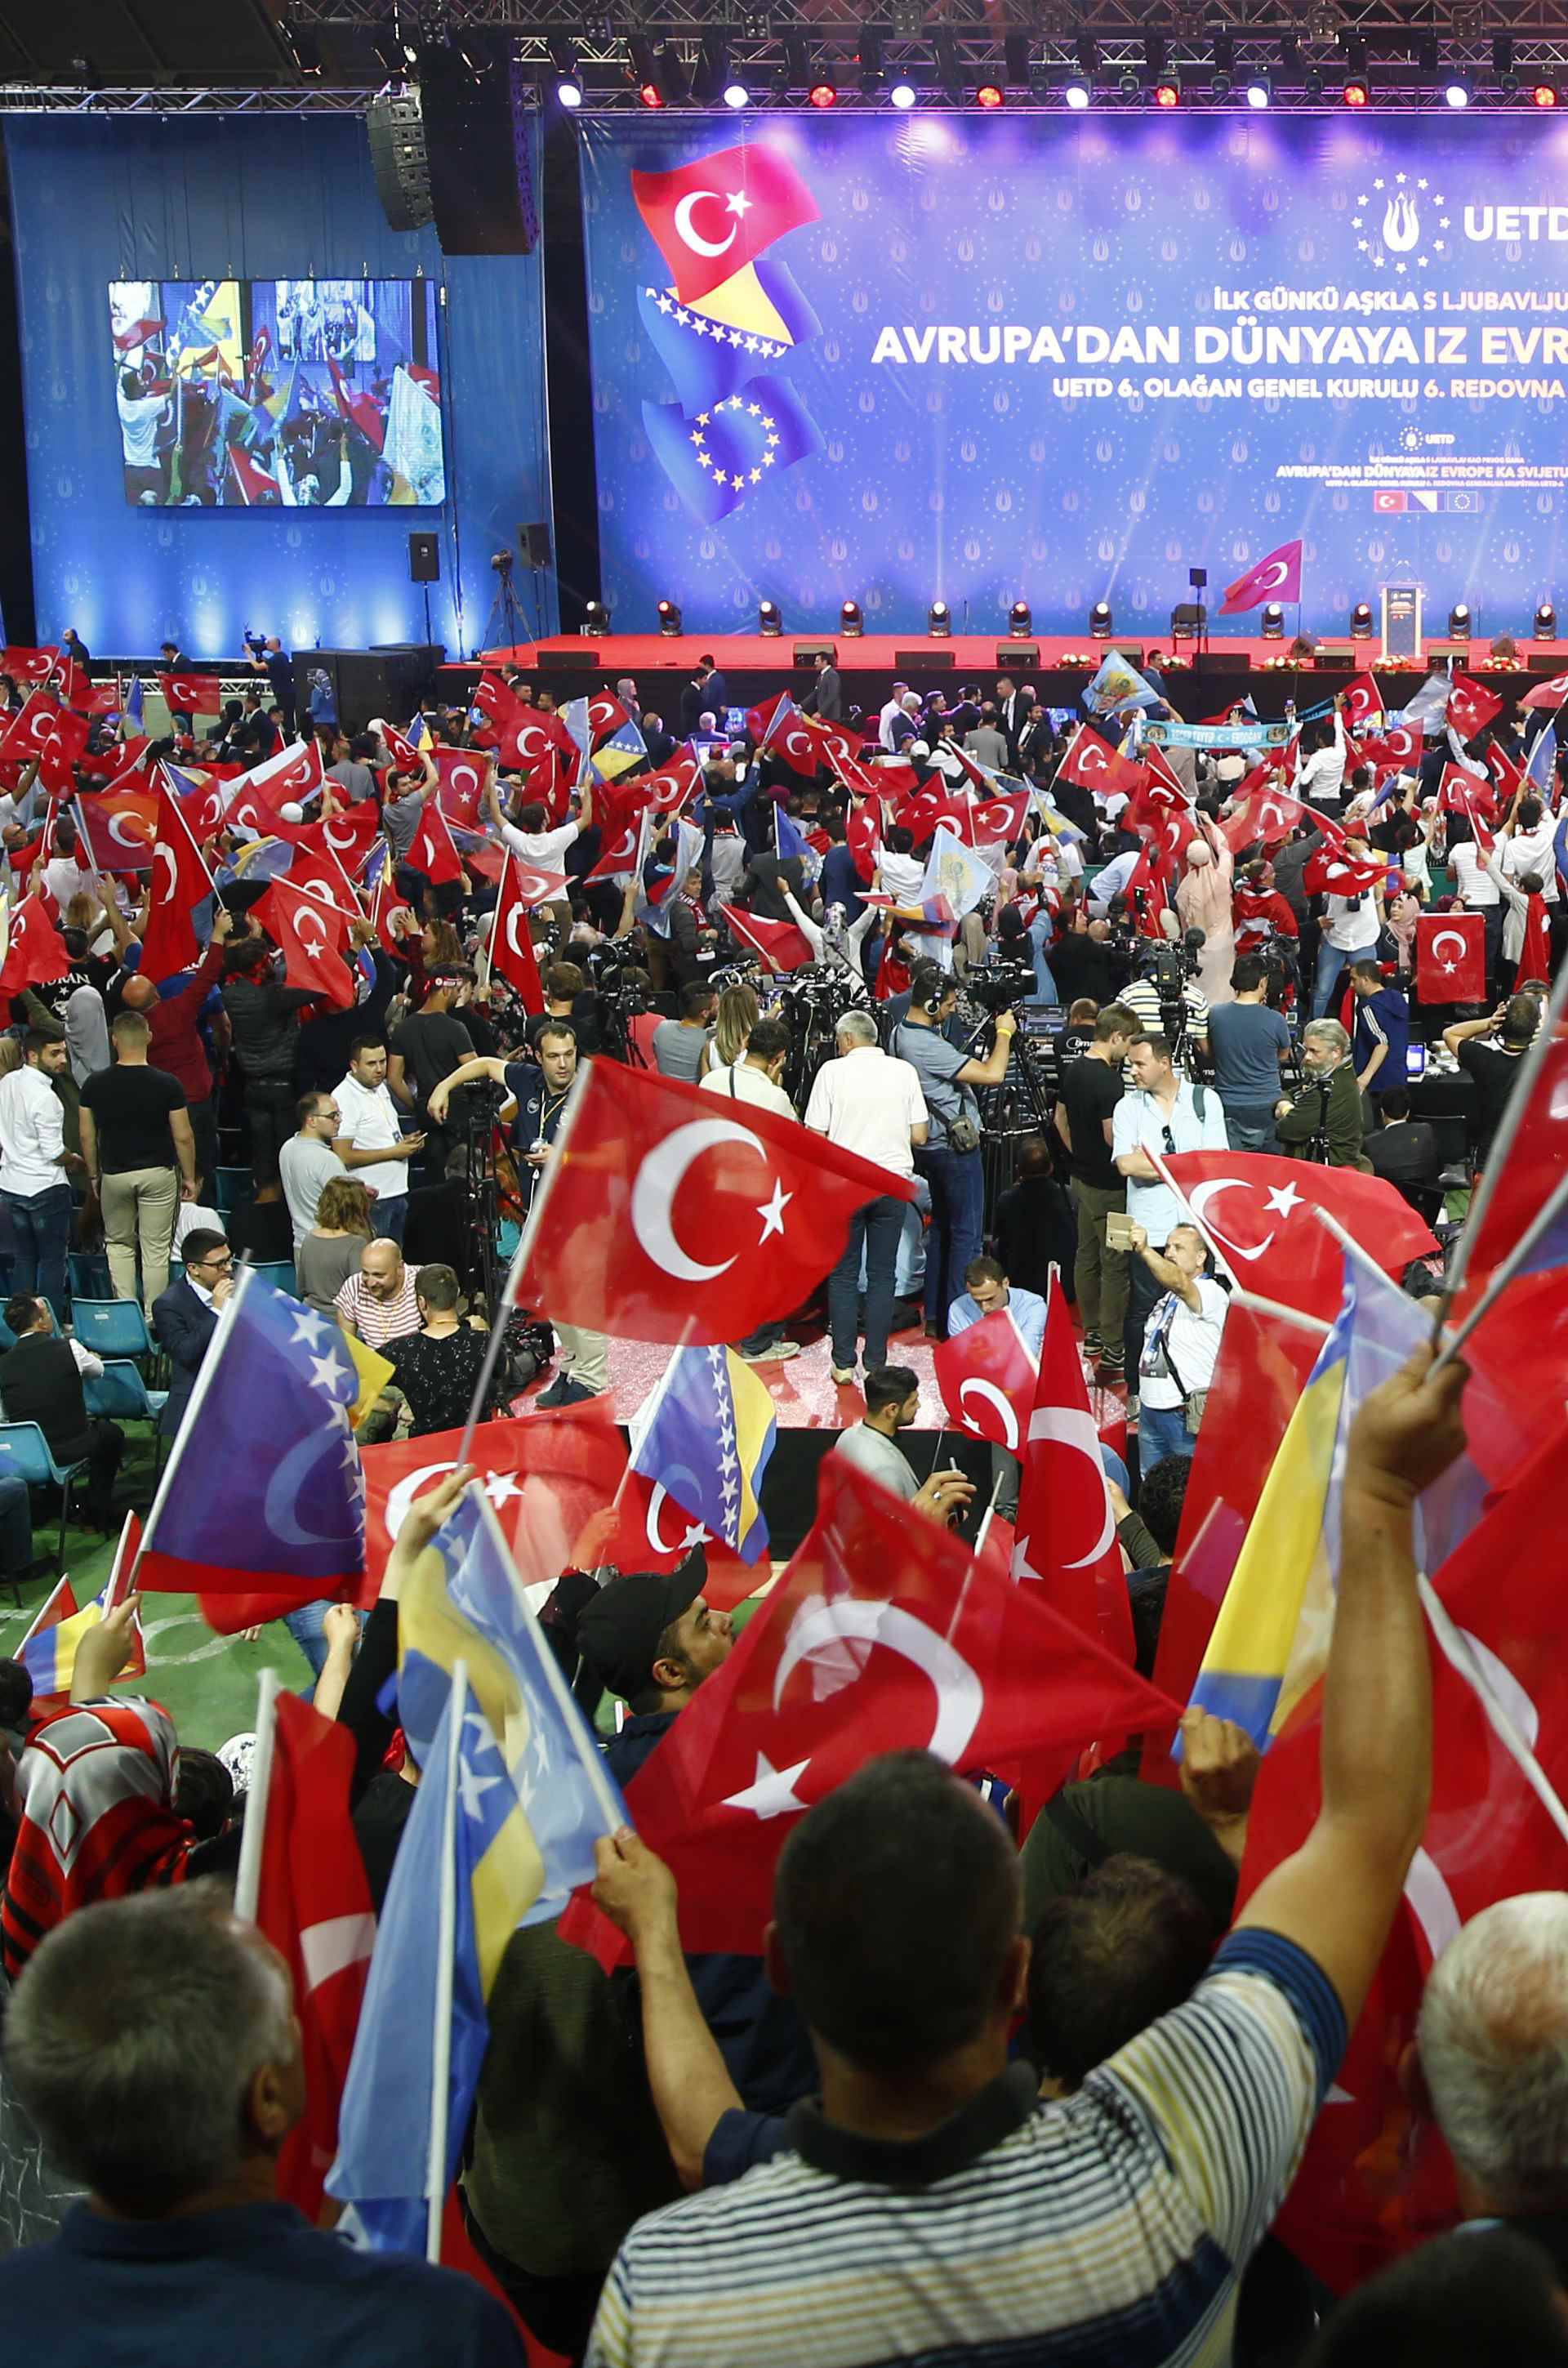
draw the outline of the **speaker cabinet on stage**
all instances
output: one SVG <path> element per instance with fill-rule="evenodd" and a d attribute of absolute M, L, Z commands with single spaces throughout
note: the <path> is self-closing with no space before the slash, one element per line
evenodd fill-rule
<path fill-rule="evenodd" d="M 312 669 L 325 670 L 334 687 L 339 722 L 348 730 L 359 729 L 374 715 L 400 723 L 415 712 L 428 697 L 445 654 L 440 645 L 391 644 L 360 651 L 320 649 L 299 650 L 293 653 L 297 682 L 304 685 Z"/>
<path fill-rule="evenodd" d="M 830 642 L 797 643 L 793 645 L 792 664 L 798 669 L 813 664 L 819 656 L 825 657 L 831 665 L 836 662 L 835 645 Z"/>
<path fill-rule="evenodd" d="M 548 522 L 536 522 L 519 525 L 517 531 L 518 545 L 524 565 L 531 570 L 541 571 L 550 569 L 552 564 L 551 529 Z"/>
<path fill-rule="evenodd" d="M 896 669 L 952 670 L 956 666 L 956 657 L 951 648 L 939 644 L 928 643 L 914 649 L 895 649 L 893 664 Z"/>
<path fill-rule="evenodd" d="M 1040 645 L 1028 642 L 1011 642 L 996 647 L 994 664 L 997 669 L 1003 672 L 1038 669 L 1040 663 Z"/>
<path fill-rule="evenodd" d="M 1196 655 L 1196 670 L 1202 675 L 1248 674 L 1251 665 L 1250 655 L 1244 648 L 1212 648 Z"/>
<path fill-rule="evenodd" d="M 1360 643 L 1346 641 L 1343 642 L 1322 642 L 1317 644 L 1312 660 L 1313 666 L 1320 670 L 1341 670 L 1354 666 L 1359 661 L 1368 666 L 1375 664 L 1375 645 L 1370 642 Z"/>
<path fill-rule="evenodd" d="M 1527 664 L 1528 672 L 1534 675 L 1551 676 L 1561 670 L 1563 665 L 1563 645 L 1554 644 L 1532 649 L 1527 653 Z"/>
<path fill-rule="evenodd" d="M 608 671 L 608 664 L 597 639 L 588 639 L 579 645 L 561 647 L 551 651 L 546 663 L 551 667 L 566 670 L 586 670 Z"/>
<path fill-rule="evenodd" d="M 440 572 L 438 536 L 435 531 L 413 531 L 408 538 L 410 580 L 419 585 L 439 581 Z"/>
<path fill-rule="evenodd" d="M 520 255 L 532 253 L 538 235 L 532 162 L 533 120 L 516 65 L 504 58 L 475 77 L 454 48 L 441 51 L 426 44 L 420 70 L 420 98 L 434 221 L 446 255 Z"/>

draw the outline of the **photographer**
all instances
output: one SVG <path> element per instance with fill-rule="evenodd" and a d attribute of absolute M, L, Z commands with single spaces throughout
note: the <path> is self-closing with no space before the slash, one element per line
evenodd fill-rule
<path fill-rule="evenodd" d="M 1116 1167 L 1128 1183 L 1127 1213 L 1154 1248 L 1163 1250 L 1173 1228 L 1182 1221 L 1182 1206 L 1154 1164 L 1151 1152 L 1165 1157 L 1185 1151 L 1228 1148 L 1223 1106 L 1218 1094 L 1176 1074 L 1168 1040 L 1155 1033 L 1132 1043 L 1128 1056 L 1132 1084 L 1114 1112 L 1112 1147 Z M 1131 1265 L 1125 1333 L 1125 1362 L 1130 1376 L 1139 1370 L 1145 1327 L 1159 1292 L 1145 1258 Z"/>
<path fill-rule="evenodd" d="M 1142 1226 L 1133 1224 L 1129 1234 L 1132 1250 L 1162 1292 L 1151 1311 L 1145 1330 L 1138 1378 L 1140 1472 L 1146 1474 L 1169 1455 L 1191 1455 L 1219 1355 L 1229 1304 L 1225 1292 L 1206 1274 L 1207 1250 L 1198 1228 L 1185 1222 L 1171 1226 L 1164 1253 L 1152 1247 Z"/>
<path fill-rule="evenodd" d="M 790 917 L 812 949 L 814 961 L 837 972 L 851 983 L 857 1002 L 869 1002 L 870 998 L 865 977 L 863 960 L 864 941 L 881 916 L 879 908 L 863 905 L 858 918 L 846 921 L 845 908 L 837 904 L 825 906 L 821 925 L 812 919 L 787 884 L 782 891 Z"/>
<path fill-rule="evenodd" d="M 1364 1124 L 1361 1094 L 1349 1058 L 1350 1038 L 1337 1020 L 1315 1019 L 1302 1030 L 1301 1052 L 1304 1079 L 1294 1099 L 1284 1098 L 1275 1104 L 1276 1126 L 1281 1143 L 1302 1157 L 1324 1165 L 1370 1170 L 1363 1151 Z"/>
<path fill-rule="evenodd" d="M 915 981 L 907 1019 L 894 1030 L 890 1050 L 915 1068 L 927 1108 L 930 1133 L 918 1164 L 931 1187 L 933 1207 L 927 1250 L 925 1296 L 926 1338 L 946 1338 L 945 1316 L 971 1261 L 982 1253 L 983 1227 L 983 1188 L 980 1115 L 972 1088 L 996 1087 L 1006 1078 L 1017 1019 L 1006 1009 L 995 1019 L 996 1040 L 988 1059 L 981 1062 L 954 1047 L 940 1032 L 956 1008 L 958 989 L 951 979 L 939 972 L 923 971 Z"/>

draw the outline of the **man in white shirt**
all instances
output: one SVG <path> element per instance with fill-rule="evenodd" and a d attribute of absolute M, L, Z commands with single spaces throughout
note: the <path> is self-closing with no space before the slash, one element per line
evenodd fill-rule
<path fill-rule="evenodd" d="M 1112 1113 L 1112 1154 L 1117 1169 L 1127 1180 L 1127 1212 L 1156 1249 L 1163 1249 L 1173 1228 L 1183 1221 L 1183 1206 L 1153 1164 L 1151 1152 L 1165 1157 L 1186 1151 L 1229 1148 L 1223 1104 L 1214 1088 L 1193 1085 L 1174 1071 L 1169 1044 L 1164 1035 L 1153 1034 L 1132 1043 L 1127 1060 L 1132 1086 Z M 1130 1266 L 1128 1306 L 1124 1330 L 1125 1369 L 1130 1378 L 1139 1371 L 1145 1326 L 1161 1290 L 1143 1258 Z"/>
<path fill-rule="evenodd" d="M 1088 905 L 1091 915 L 1097 918 L 1108 917 L 1113 899 L 1125 894 L 1128 882 L 1143 858 L 1144 848 L 1141 846 L 1124 851 L 1111 859 L 1090 881 L 1088 890 Z"/>
<path fill-rule="evenodd" d="M 1528 794 L 1518 797 L 1506 845 L 1500 832 L 1495 852 L 1505 876 L 1517 881 L 1527 874 L 1537 874 L 1543 882 L 1541 894 L 1549 906 L 1559 903 L 1559 887 L 1553 828 L 1555 817 L 1546 813 L 1538 795 Z"/>
<path fill-rule="evenodd" d="M 1300 764 L 1294 793 L 1300 799 L 1336 818 L 1342 803 L 1346 750 L 1343 717 L 1343 694 L 1335 698 L 1331 741 L 1317 747 Z"/>
<path fill-rule="evenodd" d="M 403 1135 L 386 1077 L 388 1054 L 383 1034 L 356 1036 L 349 1048 L 349 1071 L 334 1092 L 341 1124 L 330 1145 L 346 1168 L 374 1192 L 372 1220 L 377 1236 L 402 1244 L 406 1222 L 410 1155 L 425 1146 L 425 1134 Z"/>
<path fill-rule="evenodd" d="M 333 1095 L 318 1091 L 304 1096 L 297 1109 L 298 1131 L 281 1147 L 279 1157 L 280 1177 L 290 1220 L 295 1252 L 314 1225 L 321 1194 L 329 1179 L 347 1174 L 347 1166 L 332 1146 L 345 1121 Z"/>
<path fill-rule="evenodd" d="M 1142 1475 L 1169 1455 L 1193 1455 L 1196 1433 L 1187 1427 L 1191 1400 L 1199 1399 L 1212 1383 L 1229 1305 L 1227 1294 L 1206 1272 L 1208 1249 L 1196 1226 L 1184 1222 L 1171 1227 L 1163 1251 L 1151 1247 L 1142 1225 L 1131 1228 L 1131 1247 L 1161 1292 L 1148 1318 L 1139 1380 L 1139 1460 Z"/>
<path fill-rule="evenodd" d="M 1358 955 L 1369 953 L 1377 946 L 1382 927 L 1383 892 L 1381 884 L 1352 896 L 1325 895 L 1314 992 L 1312 1018 L 1324 1019 L 1343 974 Z M 1346 837 L 1346 850 L 1354 860 L 1364 861 L 1372 854 L 1369 842 L 1351 834 Z"/>
<path fill-rule="evenodd" d="M 903 714 L 904 699 L 908 695 L 909 686 L 902 681 L 893 683 L 890 698 L 879 713 L 877 736 L 880 746 L 885 753 L 892 753 L 897 746 L 892 731 L 894 720 Z"/>
<path fill-rule="evenodd" d="M 1469 832 L 1469 823 L 1449 815 L 1446 861 L 1454 878 L 1459 901 L 1466 910 L 1479 911 L 1483 916 L 1485 939 L 1486 983 L 1488 996 L 1494 994 L 1501 956 L 1504 913 L 1501 890 L 1486 870 L 1485 860 Z M 1456 841 L 1455 827 L 1464 830 L 1466 836 Z"/>
<path fill-rule="evenodd" d="M 548 809 L 537 800 L 520 807 L 516 825 L 503 818 L 494 772 L 486 783 L 486 801 L 491 819 L 503 844 L 527 864 L 540 870 L 559 870 L 566 850 L 592 823 L 592 782 L 584 784 L 574 818 L 555 828 L 549 827 Z"/>
<path fill-rule="evenodd" d="M 70 1236 L 72 1203 L 62 1132 L 63 1109 L 51 1080 L 68 1066 L 65 1042 L 29 1029 L 25 1038 L 23 1065 L 0 1078 L 0 1198 L 10 1217 L 16 1243 L 13 1288 L 17 1292 L 46 1297 L 59 1320 L 64 1317 L 66 1257 Z"/>
<path fill-rule="evenodd" d="M 804 1122 L 835 1143 L 904 1178 L 914 1173 L 914 1149 L 927 1140 L 928 1115 L 917 1074 L 911 1063 L 884 1054 L 877 1042 L 876 1024 L 868 1013 L 853 1009 L 840 1017 L 835 1032 L 838 1056 L 824 1064 L 813 1083 Z M 885 1365 L 893 1302 L 897 1256 L 906 1201 L 892 1192 L 873 1199 L 855 1212 L 844 1253 L 828 1280 L 833 1379 L 839 1384 L 855 1380 L 862 1249 L 865 1257 L 865 1363 L 868 1371 Z"/>
<path fill-rule="evenodd" d="M 51 860 L 43 868 L 42 880 L 63 918 L 73 896 L 85 893 L 97 896 L 98 884 L 97 873 L 78 860 L 77 839 L 74 823 L 63 817 L 56 822 Z"/>

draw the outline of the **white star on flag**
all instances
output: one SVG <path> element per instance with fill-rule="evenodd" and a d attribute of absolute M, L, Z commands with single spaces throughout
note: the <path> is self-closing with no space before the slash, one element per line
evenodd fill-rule
<path fill-rule="evenodd" d="M 756 1776 L 752 1785 L 725 1799 L 723 1804 L 751 1811 L 760 1821 L 805 1808 L 807 1804 L 799 1798 L 792 1788 L 809 1765 L 809 1759 L 781 1770 L 775 1770 L 766 1755 L 758 1751 Z"/>
<path fill-rule="evenodd" d="M 744 215 L 756 203 L 742 190 L 732 192 L 727 196 L 725 211 L 743 220 Z"/>
<path fill-rule="evenodd" d="M 783 1212 L 794 1195 L 784 1192 L 780 1181 L 776 1179 L 773 1192 L 768 1203 L 757 1205 L 757 1212 L 764 1221 L 758 1246 L 775 1233 L 782 1236 L 784 1233 Z"/>
<path fill-rule="evenodd" d="M 1272 1188 L 1267 1194 L 1266 1205 L 1268 1212 L 1288 1216 L 1299 1206 L 1303 1204 L 1303 1196 L 1299 1193 L 1292 1182 L 1281 1187 Z"/>
<path fill-rule="evenodd" d="M 293 1328 L 290 1338 L 290 1344 L 305 1341 L 313 1351 L 319 1347 L 323 1336 L 333 1328 L 326 1318 L 315 1310 L 302 1310 L 293 1317 Z"/>
<path fill-rule="evenodd" d="M 311 1385 L 329 1391 L 335 1396 L 340 1384 L 349 1378 L 348 1371 L 339 1360 L 334 1351 L 329 1349 L 324 1357 L 312 1357 Z"/>

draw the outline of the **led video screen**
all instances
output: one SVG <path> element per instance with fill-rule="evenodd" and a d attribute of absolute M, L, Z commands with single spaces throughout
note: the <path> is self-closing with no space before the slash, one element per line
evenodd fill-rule
<path fill-rule="evenodd" d="M 125 280 L 108 285 L 110 352 L 126 499 L 138 507 L 439 507 L 446 492 L 435 286 L 430 280 L 332 279 Z"/>

